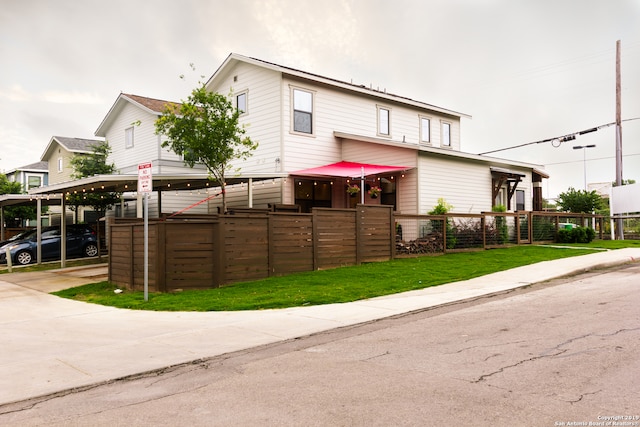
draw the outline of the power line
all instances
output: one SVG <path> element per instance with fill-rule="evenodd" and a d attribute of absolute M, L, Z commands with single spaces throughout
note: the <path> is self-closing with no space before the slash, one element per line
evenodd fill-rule
<path fill-rule="evenodd" d="M 575 140 L 576 136 L 582 135 L 593 132 L 616 124 L 616 122 L 612 122 L 606 124 L 584 130 L 560 136 L 537 141 L 530 142 L 513 146 L 489 151 L 478 154 L 483 155 L 519 148 L 531 145 L 539 144 L 543 143 L 552 142 L 552 146 L 557 149 L 563 143 L 571 140 Z M 636 120 L 640 120 L 640 117 L 622 120 L 624 122 Z"/>
<path fill-rule="evenodd" d="M 550 166 L 566 164 L 577 163 L 581 163 L 584 161 L 582 160 L 576 160 L 572 161 L 559 162 L 551 163 L 546 163 L 543 165 L 547 166 Z M 608 160 L 615 159 L 615 156 L 611 156 L 607 157 L 600 157 L 596 158 L 586 159 L 586 162 L 598 161 L 601 160 Z M 635 153 L 633 154 L 626 154 L 622 156 L 625 157 L 640 156 L 640 153 Z"/>

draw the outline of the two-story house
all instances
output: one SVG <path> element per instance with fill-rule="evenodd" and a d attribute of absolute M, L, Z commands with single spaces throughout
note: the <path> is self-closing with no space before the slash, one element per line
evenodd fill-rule
<path fill-rule="evenodd" d="M 260 172 L 285 172 L 289 178 L 253 184 L 253 207 L 265 207 L 271 203 L 298 204 L 306 211 L 315 206 L 332 207 L 348 207 L 364 199 L 365 203 L 381 203 L 393 205 L 398 212 L 423 214 L 431 210 L 442 197 L 458 212 L 490 211 L 494 205 L 505 205 L 510 210 L 536 210 L 541 208 L 541 180 L 548 177 L 537 165 L 466 153 L 461 150 L 461 119 L 469 115 L 368 87 L 348 83 L 241 55 L 231 54 L 207 82 L 207 89 L 224 94 L 231 93 L 250 137 L 260 144 L 253 156 L 236 164 L 243 173 Z M 247 206 L 247 190 L 240 185 L 228 188 L 228 206 Z M 346 191 L 348 185 L 364 186 L 358 199 L 350 198 Z M 361 197 L 372 187 L 379 187 L 382 193 L 380 198 Z M 220 201 L 214 200 L 212 210 Z"/>
<path fill-rule="evenodd" d="M 60 184 L 73 181 L 73 176 L 74 171 L 71 161 L 75 155 L 88 155 L 93 153 L 92 147 L 103 142 L 102 140 L 69 137 L 53 136 L 50 140 L 41 156 L 41 161 L 48 164 L 48 185 Z M 71 220 L 68 217 L 67 222 L 77 222 L 94 223 L 99 219 L 97 213 L 93 211 L 90 207 L 81 206 L 75 213 L 75 219 Z M 60 212 L 56 206 L 51 207 L 51 224 L 58 224 Z"/>
<path fill-rule="evenodd" d="M 469 115 L 368 87 L 349 83 L 232 53 L 205 84 L 209 90 L 232 95 L 234 104 L 242 113 L 240 117 L 250 137 L 259 144 L 252 157 L 232 165 L 240 172 L 232 177 L 238 183 L 227 188 L 227 206 L 265 208 L 276 204 L 297 205 L 307 212 L 313 207 L 350 207 L 359 202 L 392 205 L 400 213 L 423 214 L 430 211 L 442 197 L 460 213 L 490 211 L 494 205 L 505 205 L 510 210 L 540 210 L 542 203 L 541 180 L 548 177 L 539 165 L 462 152 L 461 146 L 461 119 Z M 120 174 L 134 176 L 140 163 L 152 161 L 154 175 L 207 173 L 203 167 L 192 169 L 185 166 L 181 157 L 161 146 L 163 137 L 155 133 L 155 123 L 168 101 L 121 93 L 97 129 L 96 135 L 110 142 L 112 153 L 109 160 L 115 164 Z M 191 213 L 218 212 L 221 204 L 220 197 L 199 205 L 215 189 L 202 192 L 169 191 L 168 185 L 161 194 L 155 193 L 150 206 L 150 216 L 173 212 L 192 206 Z M 50 168 L 50 183 L 59 182 L 51 178 L 64 161 L 55 136 L 45 152 Z M 362 188 L 358 197 L 350 197 L 346 190 L 350 185 Z M 374 199 L 366 193 L 371 187 L 380 187 L 381 195 Z M 138 203 L 131 203 L 128 209 L 140 213 L 141 202 L 138 196 Z M 251 180 L 252 175 L 273 176 L 272 179 Z"/>
<path fill-rule="evenodd" d="M 177 105 L 178 103 L 131 94 L 120 93 L 94 134 L 108 141 L 112 149 L 108 161 L 114 164 L 119 174 L 138 174 L 138 164 L 152 162 L 152 175 L 166 175 L 192 173 L 206 174 L 206 168 L 196 165 L 192 170 L 184 165 L 183 158 L 168 149 L 161 147 L 163 137 L 155 133 L 155 122 L 160 116 L 167 105 Z M 206 192 L 180 192 L 164 191 L 160 203 L 157 192 L 151 195 L 149 208 L 150 216 L 156 217 L 163 213 L 171 213 L 196 203 L 206 197 Z M 117 216 L 134 216 L 140 213 L 140 198 L 137 203 L 125 203 L 123 213 L 117 212 Z M 207 204 L 193 206 L 188 213 L 208 213 Z M 131 193 L 124 196 L 130 198 L 136 197 Z"/>

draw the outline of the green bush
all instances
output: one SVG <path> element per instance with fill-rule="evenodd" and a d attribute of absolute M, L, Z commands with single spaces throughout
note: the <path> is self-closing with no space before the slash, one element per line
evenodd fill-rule
<path fill-rule="evenodd" d="M 579 226 L 572 229 L 562 229 L 558 230 L 556 241 L 559 243 L 590 243 L 595 237 L 595 232 L 592 228 L 586 227 L 581 227 Z"/>

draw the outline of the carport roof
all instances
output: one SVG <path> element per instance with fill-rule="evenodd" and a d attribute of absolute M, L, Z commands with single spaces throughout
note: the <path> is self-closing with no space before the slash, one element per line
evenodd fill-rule
<path fill-rule="evenodd" d="M 33 195 L 23 194 L 5 194 L 0 196 L 0 207 L 15 206 L 29 205 L 33 205 L 37 198 Z M 48 195 L 44 197 L 38 197 L 43 205 L 60 205 L 61 195 Z"/>
<path fill-rule="evenodd" d="M 124 174 L 122 175 L 98 175 L 73 181 L 64 182 L 36 188 L 30 190 L 29 195 L 35 195 L 56 194 L 90 192 L 137 192 L 138 174 Z M 153 174 L 153 191 L 187 190 L 194 189 L 200 189 L 220 186 L 215 180 L 210 179 L 207 174 L 183 174 L 177 175 Z M 274 173 L 249 173 L 226 178 L 227 186 L 239 183 L 245 183 L 251 180 L 257 181 L 287 177 L 288 173 Z"/>

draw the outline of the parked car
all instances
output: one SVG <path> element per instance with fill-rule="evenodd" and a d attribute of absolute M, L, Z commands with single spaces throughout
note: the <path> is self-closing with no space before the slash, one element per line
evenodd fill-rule
<path fill-rule="evenodd" d="M 21 240 L 27 235 L 33 231 L 33 229 L 30 229 L 23 231 L 14 235 L 7 239 L 2 241 L 0 241 L 0 247 L 2 247 L 7 244 L 18 240 Z"/>
<path fill-rule="evenodd" d="M 98 250 L 96 234 L 91 227 L 84 225 L 66 225 L 66 253 L 67 257 L 93 257 L 98 255 Z M 13 264 L 27 265 L 36 261 L 37 253 L 37 230 L 32 230 L 21 235 L 19 239 L 11 241 L 0 247 L 0 263 L 7 263 L 6 250 L 8 247 Z M 41 242 L 41 250 L 42 260 L 53 260 L 60 259 L 61 251 L 61 235 L 59 226 L 50 226 L 42 229 Z"/>

